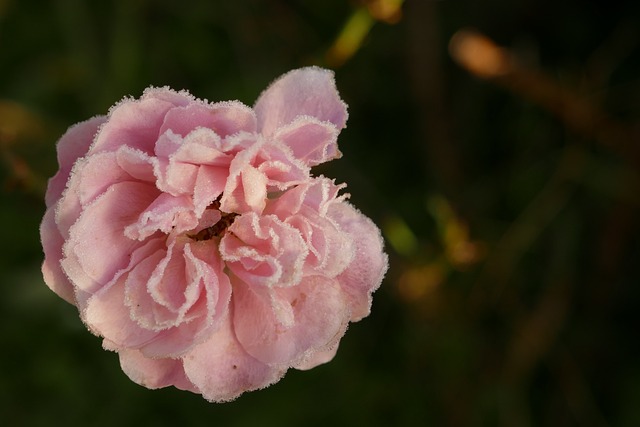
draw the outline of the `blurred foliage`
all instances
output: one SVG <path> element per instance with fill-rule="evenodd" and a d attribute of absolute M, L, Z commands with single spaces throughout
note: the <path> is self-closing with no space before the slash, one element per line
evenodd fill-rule
<path fill-rule="evenodd" d="M 287 425 L 640 426 L 640 349 L 637 343 L 640 275 L 640 3 L 635 1 L 573 0 L 441 0 L 299 0 L 193 1 L 143 0 L 81 1 L 0 0 L 0 239 L 0 336 L 1 340 L 0 412 L 3 424 L 15 426 L 64 425 Z M 383 228 L 392 266 L 374 300 L 373 315 L 350 328 L 334 361 L 307 372 L 291 371 L 279 384 L 226 404 L 209 404 L 199 396 L 173 389 L 149 391 L 130 382 L 118 367 L 117 355 L 101 350 L 100 340 L 86 332 L 74 308 L 50 293 L 40 277 L 41 252 L 38 234 L 45 180 L 56 171 L 55 141 L 69 125 L 101 113 L 126 95 L 139 96 L 145 87 L 168 85 L 211 100 L 238 99 L 250 105 L 271 80 L 292 68 L 312 64 L 334 67 L 340 92 L 350 107 L 350 121 L 339 142 L 345 157 L 316 171 L 348 183 L 353 202 Z"/>

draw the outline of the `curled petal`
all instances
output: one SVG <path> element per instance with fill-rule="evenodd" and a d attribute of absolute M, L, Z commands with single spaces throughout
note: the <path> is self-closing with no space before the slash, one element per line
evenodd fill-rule
<path fill-rule="evenodd" d="M 140 100 L 124 99 L 110 110 L 107 122 L 103 124 L 89 151 L 89 155 L 104 151 L 114 151 L 124 144 L 148 154 L 153 154 L 154 149 L 164 118 L 168 111 L 177 106 L 185 105 L 194 99 L 190 95 L 174 91 L 167 88 L 153 88 L 145 91 Z"/>
<path fill-rule="evenodd" d="M 258 128 L 262 134 L 268 136 L 274 133 L 277 129 L 290 123 L 300 116 L 311 116 L 322 122 L 328 121 L 332 123 L 339 129 L 344 128 L 347 118 L 347 106 L 340 98 L 335 85 L 333 72 L 315 67 L 309 67 L 291 71 L 285 74 L 273 83 L 261 94 L 254 107 L 258 121 Z"/>
<path fill-rule="evenodd" d="M 290 124 L 277 130 L 273 135 L 273 139 L 280 141 L 292 150 L 294 156 L 309 166 L 314 166 L 342 156 L 337 145 L 338 128 L 331 122 L 322 122 L 313 117 L 307 116 L 300 116 Z"/>
<path fill-rule="evenodd" d="M 320 276 L 307 277 L 299 286 L 272 290 L 268 293 L 239 282 L 234 282 L 234 328 L 239 341 L 249 354 L 267 364 L 291 366 L 301 364 L 311 359 L 316 352 L 331 349 L 344 334 L 349 318 L 349 312 L 346 299 L 337 282 Z M 277 314 L 278 305 L 287 305 L 292 312 L 293 320 L 290 325 L 282 325 Z"/>
<path fill-rule="evenodd" d="M 388 267 L 388 259 L 383 250 L 383 241 L 379 230 L 371 220 L 363 215 L 348 203 L 344 202 L 332 205 L 329 211 L 328 216 L 338 223 L 342 230 L 351 236 L 355 244 L 355 257 L 346 269 L 337 278 L 349 299 L 352 313 L 351 321 L 359 321 L 370 313 L 372 294 L 380 285 Z"/>
<path fill-rule="evenodd" d="M 299 283 L 302 273 L 303 264 L 308 252 L 306 244 L 297 230 L 281 221 L 274 216 L 259 216 L 253 213 L 238 216 L 220 241 L 220 253 L 228 268 L 237 276 L 246 282 L 259 286 L 276 286 L 283 287 L 292 286 Z"/>
<path fill-rule="evenodd" d="M 134 222 L 138 216 L 151 202 L 157 196 L 157 190 L 147 184 L 136 182 L 123 182 L 113 185 L 104 193 L 85 208 L 76 222 L 69 231 L 69 237 L 63 248 L 64 258 L 62 262 L 63 270 L 78 289 L 87 292 L 93 292 L 112 280 L 116 272 L 127 266 L 131 252 L 141 243 L 125 236 L 123 231 L 126 226 Z"/>
<path fill-rule="evenodd" d="M 60 263 L 62 256 L 62 248 L 64 244 L 64 239 L 60 233 L 55 222 L 55 211 L 50 207 L 46 212 L 40 227 L 40 232 L 45 258 L 42 267 L 42 271 L 45 282 L 49 288 L 62 298 L 68 302 L 73 303 L 74 299 L 74 289 L 72 284 L 62 270 Z"/>
<path fill-rule="evenodd" d="M 253 110 L 249 107 L 237 101 L 230 101 L 211 104 L 200 102 L 192 103 L 183 107 L 171 109 L 166 115 L 160 133 L 170 130 L 183 136 L 198 128 L 205 128 L 210 129 L 222 138 L 242 131 L 251 132 L 256 132 L 256 118 Z"/>
<path fill-rule="evenodd" d="M 194 215 L 191 199 L 186 196 L 180 196 L 176 197 L 166 193 L 161 193 L 139 216 L 135 222 L 126 226 L 124 230 L 124 235 L 131 239 L 143 240 L 158 231 L 168 234 L 172 232 L 180 233 L 195 228 L 198 224 L 198 218 Z"/>
<path fill-rule="evenodd" d="M 106 120 L 106 116 L 98 116 L 70 127 L 57 143 L 57 157 L 59 166 L 59 170 L 49 181 L 46 192 L 45 199 L 47 207 L 53 205 L 60 197 L 66 185 L 72 168 L 77 159 L 85 155 L 91 144 L 99 128 Z"/>
<path fill-rule="evenodd" d="M 108 189 L 115 184 L 132 180 L 130 175 L 119 166 L 116 152 L 106 152 L 80 159 L 76 163 L 71 173 L 67 187 L 62 197 L 56 205 L 56 223 L 64 237 L 68 239 L 68 231 L 77 220 L 84 208 L 92 203 Z"/>
<path fill-rule="evenodd" d="M 150 389 L 156 389 L 170 386 L 174 386 L 180 389 L 194 392 L 198 392 L 197 388 L 186 378 L 181 359 L 161 358 L 150 358 L 143 355 L 140 351 L 129 349 L 121 349 L 119 353 L 121 368 L 130 379 L 143 386 Z"/>
<path fill-rule="evenodd" d="M 232 329 L 230 320 L 228 319 L 221 327 L 204 342 L 193 349 L 183 357 L 184 370 L 188 379 L 207 400 L 220 402 L 232 400 L 244 392 L 263 388 L 279 380 L 284 373 L 285 369 L 270 366 L 249 355 L 239 343 Z"/>

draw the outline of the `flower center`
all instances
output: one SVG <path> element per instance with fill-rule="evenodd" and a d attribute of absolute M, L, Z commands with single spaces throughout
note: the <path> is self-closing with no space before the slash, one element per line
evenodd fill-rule
<path fill-rule="evenodd" d="M 234 220 L 239 214 L 235 213 L 221 213 L 221 218 L 214 224 L 201 230 L 195 234 L 187 234 L 188 237 L 196 241 L 202 241 L 209 240 L 215 237 L 220 237 L 233 222 Z M 221 194 L 213 203 L 206 208 L 209 209 L 214 209 L 219 210 L 220 206 L 220 202 Z"/>

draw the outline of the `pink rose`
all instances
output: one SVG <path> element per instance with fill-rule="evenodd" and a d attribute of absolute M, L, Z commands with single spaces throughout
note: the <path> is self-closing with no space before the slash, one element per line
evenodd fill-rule
<path fill-rule="evenodd" d="M 346 106 L 338 95 L 331 71 L 306 67 L 283 75 L 262 94 L 253 109 L 238 102 L 209 103 L 167 88 L 148 88 L 140 99 L 124 99 L 104 115 L 73 126 L 57 145 L 60 170 L 49 182 L 46 197 L 47 210 L 40 228 L 45 257 L 42 270 L 46 283 L 58 295 L 77 306 L 84 324 L 94 333 L 104 338 L 104 348 L 118 352 L 123 370 L 133 381 L 150 388 L 173 386 L 198 393 L 212 401 L 228 401 L 247 391 L 265 387 L 279 380 L 288 368 L 308 369 L 332 359 L 349 322 L 369 315 L 372 294 L 380 284 L 388 264 L 378 228 L 337 193 L 343 188 L 325 177 L 312 177 L 310 167 L 338 157 L 337 138 L 347 119 Z"/>

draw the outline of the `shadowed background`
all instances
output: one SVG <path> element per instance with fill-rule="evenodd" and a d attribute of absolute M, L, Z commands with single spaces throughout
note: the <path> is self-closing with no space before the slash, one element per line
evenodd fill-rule
<path fill-rule="evenodd" d="M 573 0 L 383 0 L 159 1 L 0 0 L 0 418 L 12 426 L 67 425 L 146 425 L 295 426 L 299 425 L 574 426 L 640 426 L 640 371 L 637 318 L 640 280 L 640 3 L 635 1 Z M 307 372 L 290 371 L 280 383 L 225 404 L 211 404 L 196 395 L 171 388 L 151 392 L 131 382 L 120 370 L 116 354 L 101 350 L 101 340 L 87 332 L 74 309 L 44 286 L 39 270 L 42 257 L 38 234 L 46 179 L 56 171 L 55 142 L 69 125 L 101 113 L 128 94 L 137 98 L 148 85 L 173 87 L 213 101 L 235 99 L 251 105 L 268 83 L 289 69 L 312 64 L 334 68 L 340 93 L 351 108 L 348 126 L 338 140 L 345 157 L 315 170 L 347 184 L 354 203 L 383 229 L 392 267 L 375 297 L 372 315 L 351 326 L 334 361 Z"/>

